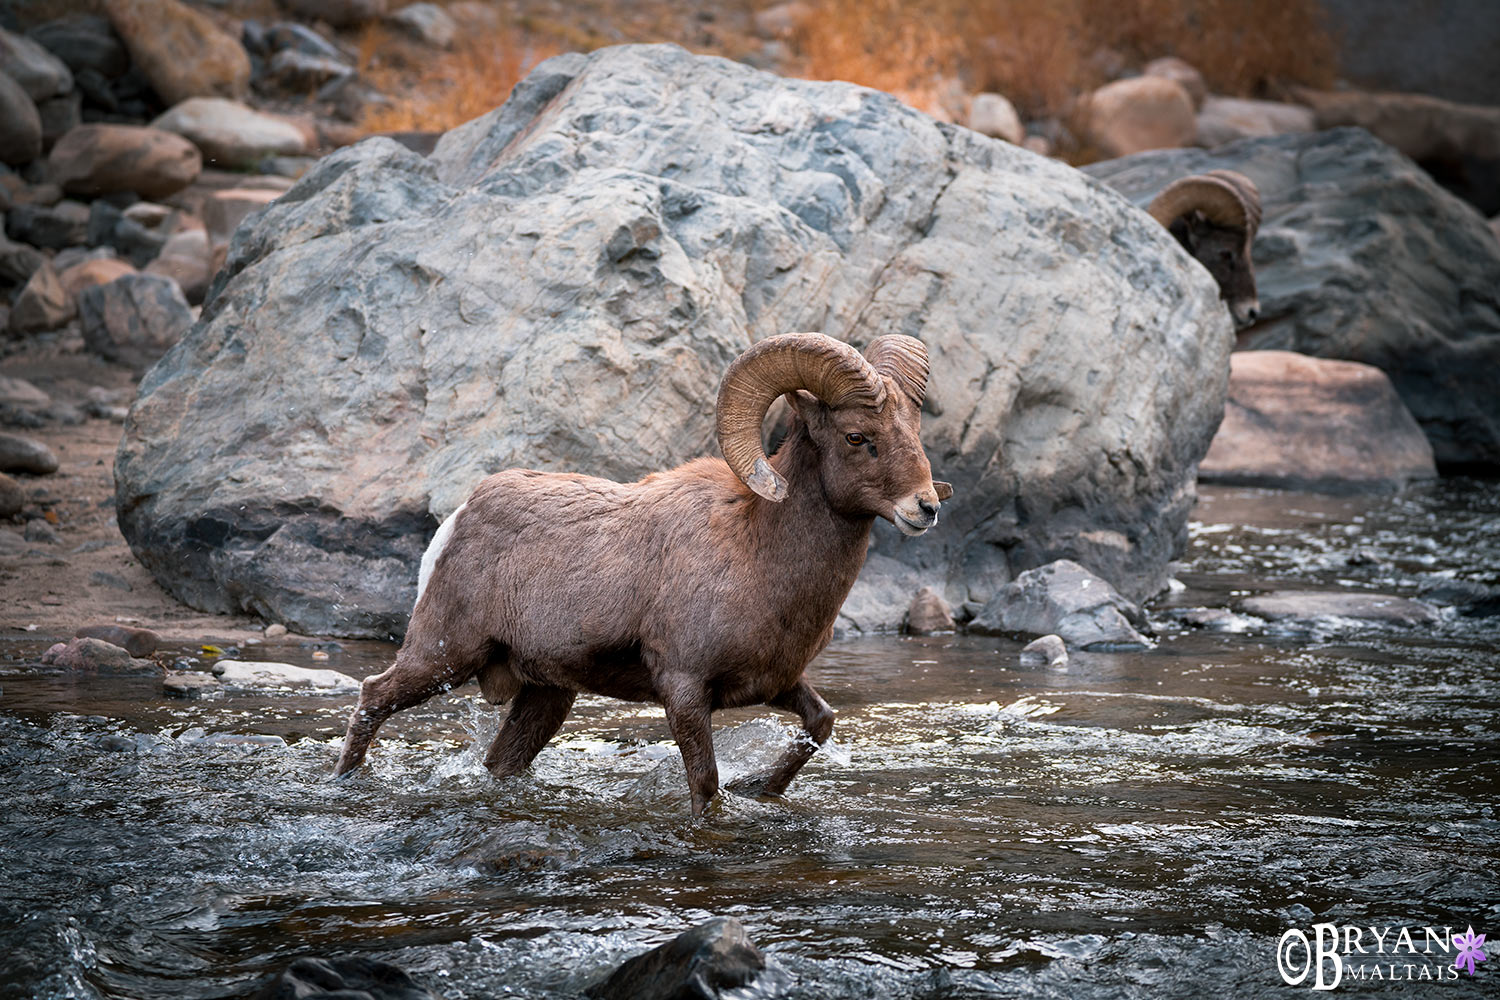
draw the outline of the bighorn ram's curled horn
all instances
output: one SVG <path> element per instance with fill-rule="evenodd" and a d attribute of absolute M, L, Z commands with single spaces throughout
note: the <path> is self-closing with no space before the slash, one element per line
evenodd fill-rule
<path fill-rule="evenodd" d="M 717 435 L 727 465 L 758 495 L 778 503 L 787 496 L 787 482 L 768 463 L 762 446 L 761 426 L 768 408 L 780 395 L 801 389 L 812 393 L 832 408 L 863 404 L 880 411 L 888 395 L 884 379 L 868 360 L 847 344 L 818 333 L 790 333 L 770 337 L 754 345 L 731 364 L 723 377 L 717 401 Z"/>
<path fill-rule="evenodd" d="M 929 374 L 927 351 L 922 342 L 908 336 L 888 335 L 874 339 L 864 354 L 881 374 L 892 379 L 896 386 L 915 403 L 920 406 L 924 398 Z"/>
<path fill-rule="evenodd" d="M 1248 261 L 1250 248 L 1261 221 L 1261 201 L 1257 186 L 1245 175 L 1229 170 L 1214 170 L 1206 173 L 1179 179 L 1168 186 L 1149 204 L 1148 211 L 1163 227 L 1170 228 L 1172 222 L 1191 211 L 1200 211 L 1210 222 L 1243 230 L 1245 234 L 1245 254 Z"/>

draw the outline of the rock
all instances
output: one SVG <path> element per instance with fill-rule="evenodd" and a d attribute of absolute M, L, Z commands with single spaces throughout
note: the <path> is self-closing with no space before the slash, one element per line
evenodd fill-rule
<path fill-rule="evenodd" d="M 1146 150 L 1187 146 L 1195 140 L 1197 129 L 1193 103 L 1186 89 L 1177 81 L 1159 76 L 1142 76 L 1118 80 L 1094 91 L 1088 101 L 1087 119 L 1089 140 L 1108 157 L 1120 157 Z"/>
<path fill-rule="evenodd" d="M 388 12 L 388 0 L 282 0 L 281 6 L 293 13 L 309 20 L 320 20 L 335 28 L 355 27 L 380 18 Z"/>
<path fill-rule="evenodd" d="M 355 678 L 335 670 L 323 668 L 308 668 L 280 662 L 221 659 L 214 662 L 212 671 L 226 686 L 244 688 L 308 688 L 331 693 L 340 693 L 359 690 L 360 684 Z"/>
<path fill-rule="evenodd" d="M 1211 631 L 1240 634 L 1252 631 L 1256 627 L 1264 625 L 1264 621 L 1256 617 L 1239 614 L 1224 608 L 1182 608 L 1168 609 L 1167 615 L 1174 620 L 1195 628 L 1201 628 Z"/>
<path fill-rule="evenodd" d="M 1056 669 L 1067 667 L 1069 660 L 1067 649 L 1063 639 L 1056 635 L 1050 634 L 1039 637 L 1022 648 L 1020 655 L 1021 666 L 1046 666 Z"/>
<path fill-rule="evenodd" d="M 19 84 L 33 102 L 40 102 L 66 94 L 73 88 L 72 74 L 64 63 L 33 39 L 0 28 L 0 75 L 7 76 Z"/>
<path fill-rule="evenodd" d="M 63 199 L 63 190 L 57 185 L 52 183 L 26 184 L 19 176 L 11 175 L 19 184 L 19 188 L 12 192 L 12 200 L 15 205 L 53 205 Z M 38 162 L 26 166 L 26 170 L 38 170 L 45 173 L 45 166 Z"/>
<path fill-rule="evenodd" d="M 12 238 L 39 248 L 58 250 L 66 247 L 84 245 L 88 240 L 89 206 L 76 200 L 64 199 L 53 205 L 17 205 L 6 215 L 6 233 Z"/>
<path fill-rule="evenodd" d="M 1117 593 L 1108 583 L 1071 560 L 1060 560 L 1023 573 L 999 591 L 970 624 L 969 630 L 986 634 L 1019 633 L 1037 635 L 1056 634 L 1070 644 L 1083 649 L 1145 649 L 1150 643 L 1132 626 L 1132 622 L 1145 623 L 1140 609 Z"/>
<path fill-rule="evenodd" d="M 949 607 L 944 599 L 930 587 L 923 587 L 913 596 L 906 617 L 907 629 L 911 634 L 924 635 L 954 631 L 955 624 Z"/>
<path fill-rule="evenodd" d="M 133 591 L 133 586 L 129 581 L 119 574 L 107 571 L 94 571 L 90 577 L 90 585 L 107 587 L 111 589 L 127 592 Z"/>
<path fill-rule="evenodd" d="M 156 651 L 160 644 L 160 635 L 149 629 L 109 623 L 86 626 L 78 629 L 75 633 L 77 637 L 98 639 L 124 649 L 133 657 L 148 657 Z"/>
<path fill-rule="evenodd" d="M 24 540 L 30 543 L 53 545 L 60 544 L 62 539 L 55 529 L 43 519 L 38 518 L 27 522 L 23 534 Z"/>
<path fill-rule="evenodd" d="M 220 98 L 192 98 L 177 105 L 151 123 L 152 127 L 181 135 L 194 143 L 200 151 L 206 164 L 232 169 L 252 166 L 264 157 L 274 155 L 301 155 L 308 152 L 307 137 L 299 127 L 280 116 L 257 111 L 239 102 Z"/>
<path fill-rule="evenodd" d="M 4 74 L 0 72 L 0 162 L 17 166 L 32 162 L 42 155 L 42 123 L 36 106 L 20 85 Z"/>
<path fill-rule="evenodd" d="M 77 638 L 55 644 L 43 654 L 42 663 L 67 671 L 112 676 L 160 675 L 163 669 L 152 660 L 133 658 L 125 649 L 95 638 Z"/>
<path fill-rule="evenodd" d="M 974 96 L 969 108 L 968 127 L 979 133 L 1020 145 L 1025 137 L 1025 132 L 1018 114 L 1010 101 L 1000 94 L 992 93 L 981 93 Z"/>
<path fill-rule="evenodd" d="M 37 103 L 37 110 L 42 129 L 43 143 L 44 150 L 49 150 L 61 136 L 82 123 L 82 97 L 78 92 L 68 94 Z"/>
<path fill-rule="evenodd" d="M 1201 73 L 1189 63 L 1173 55 L 1152 60 L 1143 67 L 1142 72 L 1144 76 L 1160 77 L 1174 81 L 1181 85 L 1189 97 L 1195 110 L 1202 110 L 1207 96 L 1207 88 Z"/>
<path fill-rule="evenodd" d="M 351 63 L 349 55 L 338 46 L 310 27 L 294 22 L 281 22 L 274 25 L 268 30 L 266 40 L 270 49 L 277 52 L 288 49 L 308 55 L 345 64 Z M 352 71 L 353 66 L 348 64 L 347 69 Z"/>
<path fill-rule="evenodd" d="M 1384 594 L 1357 592 L 1277 591 L 1243 600 L 1241 607 L 1245 612 L 1272 621 L 1291 620 L 1302 623 L 1315 624 L 1328 619 L 1352 619 L 1404 627 L 1434 624 L 1440 619 L 1436 609 L 1424 602 Z"/>
<path fill-rule="evenodd" d="M 127 261 L 112 257 L 92 257 L 78 262 L 68 267 L 57 276 L 68 297 L 75 301 L 84 290 L 98 285 L 107 284 L 123 276 L 135 273 L 136 269 Z"/>
<path fill-rule="evenodd" d="M 250 73 L 249 58 L 237 39 L 223 31 L 207 15 L 175 0 L 105 0 L 104 7 L 115 29 L 124 42 L 135 64 L 144 72 L 157 94 L 170 106 L 194 97 L 217 96 L 238 99 L 247 95 Z"/>
<path fill-rule="evenodd" d="M 245 218 L 275 201 L 283 193 L 275 190 L 244 188 L 232 188 L 216 192 L 204 203 L 204 219 L 211 241 L 216 244 L 226 243 Z"/>
<path fill-rule="evenodd" d="M 1198 145 L 1211 148 L 1244 138 L 1311 132 L 1316 128 L 1313 112 L 1304 106 L 1278 102 L 1213 96 L 1206 99 L 1197 115 L 1196 140 Z"/>
<path fill-rule="evenodd" d="M 840 610 L 836 627 L 838 635 L 863 634 L 897 631 L 902 627 L 914 592 L 925 584 L 922 572 L 882 553 L 871 553 L 862 572 Z"/>
<path fill-rule="evenodd" d="M 0 234 L 0 279 L 12 283 L 25 284 L 46 261 L 46 257 L 38 250 L 25 244 L 17 243 Z"/>
<path fill-rule="evenodd" d="M 78 307 L 84 341 L 89 349 L 109 360 L 143 371 L 150 367 L 193 325 L 193 315 L 181 289 L 171 279 L 151 274 L 129 274 L 111 282 L 86 289 L 78 296 Z"/>
<path fill-rule="evenodd" d="M 89 69 L 106 80 L 123 75 L 130 67 L 129 55 L 107 19 L 96 15 L 73 15 L 68 17 L 47 22 L 29 30 L 27 34 L 64 63 L 75 74 Z"/>
<path fill-rule="evenodd" d="M 1415 480 L 1436 478 L 1431 446 L 1383 372 L 1366 364 L 1313 358 L 1285 351 L 1249 351 L 1232 354 L 1229 396 L 1224 420 L 1199 468 L 1199 481 L 1300 490 L 1335 492 L 1397 489 Z"/>
<path fill-rule="evenodd" d="M 1468 580 L 1444 579 L 1425 584 L 1419 588 L 1419 597 L 1427 602 L 1457 608 L 1462 615 L 1470 617 L 1494 617 L 1500 614 L 1500 587 Z"/>
<path fill-rule="evenodd" d="M 136 267 L 144 267 L 158 256 L 168 239 L 164 233 L 150 229 L 122 213 L 120 209 L 101 199 L 94 202 L 91 208 L 89 223 L 89 243 L 102 247 L 108 247 L 124 256 Z"/>
<path fill-rule="evenodd" d="M 52 149 L 48 159 L 50 175 L 68 192 L 93 196 L 128 191 L 149 199 L 162 198 L 190 184 L 202 169 L 201 156 L 192 143 L 181 137 L 161 130 L 138 126 L 103 124 L 84 124 L 65 134 Z"/>
<path fill-rule="evenodd" d="M 408 4 L 387 15 L 386 21 L 417 40 L 433 47 L 444 49 L 451 48 L 459 29 L 453 18 L 441 7 L 432 3 L 420 2 Z"/>
<path fill-rule="evenodd" d="M 14 334 L 23 335 L 62 327 L 76 315 L 76 304 L 67 293 L 51 263 L 43 261 L 22 289 L 10 313 L 9 328 Z"/>
<path fill-rule="evenodd" d="M 213 675 L 192 671 L 176 671 L 168 670 L 163 677 L 163 694 L 168 697 L 195 699 L 214 697 L 222 692 L 223 686 Z"/>
<path fill-rule="evenodd" d="M 790 38 L 809 22 L 817 12 L 810 4 L 799 0 L 791 0 L 769 6 L 755 12 L 753 16 L 753 22 L 756 32 L 764 38 L 775 39 L 785 39 Z"/>
<path fill-rule="evenodd" d="M 747 986 L 767 967 L 764 957 L 749 939 L 742 925 L 735 918 L 722 917 L 712 919 L 685 932 L 668 942 L 622 963 L 607 979 L 588 988 L 584 994 L 593 1000 L 709 1000 L 720 996 L 722 990 L 732 990 Z"/>
<path fill-rule="evenodd" d="M 146 273 L 159 275 L 172 279 L 182 290 L 185 297 L 190 304 L 202 303 L 213 274 L 212 250 L 206 230 L 201 229 L 188 229 L 172 234 L 158 256 L 145 269 Z"/>
<path fill-rule="evenodd" d="M 488 471 L 511 466 L 583 472 L 627 481 L 714 450 L 714 391 L 728 362 L 755 340 L 786 330 L 820 329 L 861 346 L 883 332 L 925 338 L 934 360 L 923 435 L 937 475 L 957 485 L 938 530 L 910 540 L 878 521 L 871 560 L 853 595 L 899 580 L 884 628 L 897 628 L 916 587 L 936 581 L 949 603 L 986 599 L 1019 572 L 1060 557 L 1080 559 L 1131 597 L 1157 591 L 1185 539 L 1196 468 L 1222 415 L 1232 331 L 1214 283 L 1161 226 L 1070 168 L 961 129 L 942 128 L 887 95 L 845 84 L 785 79 L 666 46 L 624 46 L 547 60 L 516 88 L 507 106 L 446 134 L 428 158 L 376 137 L 323 157 L 287 194 L 240 224 L 192 333 L 142 384 L 117 461 L 122 530 L 147 567 L 173 593 L 199 609 L 249 609 L 307 633 L 388 636 L 404 629 L 425 539 Z"/>
<path fill-rule="evenodd" d="M 24 490 L 14 478 L 4 473 L 0 473 L 0 519 L 12 519 L 24 509 L 26 501 Z"/>
<path fill-rule="evenodd" d="M 291 92 L 303 92 L 323 86 L 331 81 L 352 77 L 355 70 L 339 59 L 314 55 L 294 49 L 282 49 L 271 58 L 268 73 L 271 79 L 284 90 Z"/>
<path fill-rule="evenodd" d="M 265 628 L 264 635 L 265 639 L 273 639 L 285 637 L 289 631 L 284 624 L 276 623 L 272 623 Z"/>
<path fill-rule="evenodd" d="M 303 957 L 296 960 L 254 995 L 254 1000 L 441 1000 L 436 995 L 421 987 L 402 968 L 386 962 L 361 956 L 332 958 Z"/>
<path fill-rule="evenodd" d="M 1298 89 L 1296 98 L 1311 106 L 1318 129 L 1357 125 L 1410 157 L 1453 192 L 1473 204 L 1486 216 L 1500 211 L 1500 107 L 1457 103 L 1422 94 L 1374 93 L 1359 91 L 1322 92 Z"/>
<path fill-rule="evenodd" d="M 1044 135 L 1026 135 L 1021 144 L 1024 149 L 1041 156 L 1051 156 L 1053 151 L 1052 144 Z"/>
<path fill-rule="evenodd" d="M 20 409 L 44 409 L 52 403 L 51 397 L 30 382 L 23 379 L 0 375 L 0 407 L 8 407 Z"/>
<path fill-rule="evenodd" d="M 1224 167 L 1246 173 L 1262 191 L 1264 219 L 1253 250 L 1262 320 L 1239 335 L 1241 348 L 1284 350 L 1374 365 L 1386 373 L 1432 445 L 1438 467 L 1500 470 L 1500 310 L 1493 291 L 1500 286 L 1500 246 L 1473 209 L 1444 191 L 1409 160 L 1359 129 L 1247 140 L 1214 150 L 1159 151 L 1084 168 L 1143 205 L 1175 177 Z"/>

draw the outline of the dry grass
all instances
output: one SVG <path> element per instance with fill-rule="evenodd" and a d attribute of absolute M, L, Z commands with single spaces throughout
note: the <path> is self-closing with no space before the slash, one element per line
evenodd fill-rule
<path fill-rule="evenodd" d="M 1137 67 L 1152 58 L 1177 54 L 1200 69 L 1212 91 L 1245 96 L 1265 94 L 1284 84 L 1329 86 L 1336 68 L 1335 47 L 1316 0 L 868 0 L 816 0 L 814 13 L 793 38 L 799 58 L 796 74 L 815 79 L 843 79 L 921 99 L 944 88 L 943 79 L 957 77 L 971 91 L 991 90 L 1007 95 L 1026 118 L 1065 114 L 1072 99 L 1105 82 L 1110 53 Z"/>
<path fill-rule="evenodd" d="M 361 75 L 381 92 L 399 96 L 384 104 L 370 105 L 359 125 L 367 132 L 420 131 L 444 131 L 491 111 L 506 100 L 514 86 L 539 62 L 560 50 L 550 46 L 522 44 L 512 32 L 484 32 L 463 37 L 451 51 L 434 56 L 431 50 L 414 45 L 376 23 L 363 29 L 358 40 L 358 68 Z"/>

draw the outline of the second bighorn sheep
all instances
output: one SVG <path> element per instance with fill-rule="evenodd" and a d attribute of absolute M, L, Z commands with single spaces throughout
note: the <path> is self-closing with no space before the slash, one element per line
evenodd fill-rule
<path fill-rule="evenodd" d="M 832 730 L 833 712 L 802 674 L 832 635 L 835 619 L 864 562 L 873 520 L 882 516 L 910 536 L 929 530 L 952 488 L 934 481 L 918 434 L 929 365 L 922 342 L 903 336 L 878 337 L 864 354 L 822 334 L 796 333 L 763 339 L 734 361 L 723 378 L 717 404 L 717 433 L 725 459 L 702 458 L 627 485 L 580 475 L 511 470 L 489 476 L 440 528 L 423 560 L 418 597 L 404 643 L 390 669 L 364 681 L 335 774 L 358 766 L 378 728 L 390 715 L 476 677 L 487 700 L 514 704 L 484 763 L 498 777 L 524 770 L 561 726 L 580 690 L 662 705 L 686 767 L 694 814 L 701 813 L 719 786 L 709 724 L 713 710 L 765 703 L 797 714 L 810 738 L 787 749 L 768 771 L 737 783 L 736 791 L 779 795 Z M 785 394 L 795 412 L 790 434 L 772 458 L 761 445 L 762 423 L 771 403 Z"/>
<path fill-rule="evenodd" d="M 1260 316 L 1251 250 L 1261 219 L 1261 198 L 1255 183 L 1239 172 L 1221 169 L 1179 179 L 1168 186 L 1150 204 L 1147 211 L 1171 233 L 1186 250 L 1202 263 L 1213 276 L 1237 326 L 1248 326 Z"/>

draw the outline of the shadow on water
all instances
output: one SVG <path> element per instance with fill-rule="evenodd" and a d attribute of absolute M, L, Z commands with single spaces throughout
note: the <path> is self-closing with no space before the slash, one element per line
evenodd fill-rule
<path fill-rule="evenodd" d="M 468 688 L 391 720 L 365 769 L 343 783 L 328 781 L 351 698 L 240 693 L 202 702 L 167 702 L 149 681 L 69 681 L 19 667 L 36 649 L 13 643 L 0 683 L 0 955 L 0 995 L 22 997 L 240 997 L 300 953 L 367 953 L 395 961 L 448 998 L 575 995 L 623 959 L 713 914 L 737 915 L 802 997 L 1007 997 L 1287 995 L 1275 961 L 1280 934 L 1317 923 L 1492 930 L 1500 923 L 1496 766 L 1500 735 L 1500 648 L 1496 621 L 1446 613 L 1439 625 L 1412 632 L 1338 624 L 1313 633 L 1193 630 L 1174 623 L 1173 608 L 1227 605 L 1256 590 L 1317 586 L 1409 592 L 1437 574 L 1480 579 L 1500 564 L 1500 501 L 1482 484 L 1448 482 L 1391 499 L 1335 499 L 1249 490 L 1204 491 L 1181 578 L 1189 585 L 1154 608 L 1160 643 L 1147 653 L 1075 655 L 1066 670 L 1018 667 L 1019 641 L 961 636 L 848 640 L 829 647 L 811 673 L 839 714 L 834 739 L 778 803 L 722 797 L 707 822 L 691 822 L 680 764 L 659 709 L 584 697 L 561 735 L 523 778 L 494 783 L 479 762 L 500 718 Z M 794 734 L 788 718 L 757 710 L 722 713 L 716 734 L 725 781 L 775 754 Z M 1479 996 L 1492 969 L 1470 979 L 1345 982 L 1349 994 Z M 363 675 L 382 669 L 390 648 L 352 643 L 326 665 Z M 1401 956 L 1401 970 L 1452 965 L 1451 955 Z"/>

